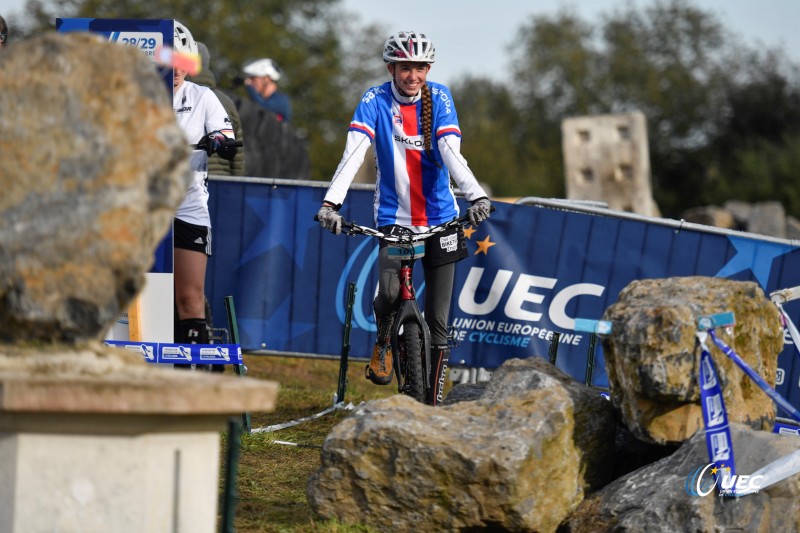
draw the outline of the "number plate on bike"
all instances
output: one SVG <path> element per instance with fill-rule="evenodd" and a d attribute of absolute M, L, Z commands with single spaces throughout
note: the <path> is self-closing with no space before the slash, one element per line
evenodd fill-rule
<path fill-rule="evenodd" d="M 405 244 L 393 244 L 387 244 L 388 252 L 388 257 L 395 260 L 416 259 L 423 257 L 425 254 L 425 247 L 424 243 L 417 243 L 413 245 Z"/>

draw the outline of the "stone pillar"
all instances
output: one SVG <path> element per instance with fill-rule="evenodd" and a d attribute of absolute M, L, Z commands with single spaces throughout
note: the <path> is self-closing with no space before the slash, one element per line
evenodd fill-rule
<path fill-rule="evenodd" d="M 243 410 L 264 412 L 273 409 L 278 387 L 272 382 L 141 367 L 134 366 L 124 371 L 95 376 L 54 377 L 41 374 L 41 369 L 30 367 L 26 373 L 0 372 L 0 532 L 17 533 L 36 531 L 62 531 L 140 533 L 159 531 L 210 533 L 216 531 L 219 498 L 220 436 L 230 416 L 239 416 Z M 82 369 L 92 357 L 86 353 L 79 364 Z M 95 358 L 94 364 L 104 366 Z"/>
<path fill-rule="evenodd" d="M 640 111 L 626 114 L 589 116 L 568 118 L 562 122 L 562 145 L 564 157 L 567 199 L 603 201 L 612 209 L 650 216 L 660 216 L 652 195 L 646 117 Z"/>

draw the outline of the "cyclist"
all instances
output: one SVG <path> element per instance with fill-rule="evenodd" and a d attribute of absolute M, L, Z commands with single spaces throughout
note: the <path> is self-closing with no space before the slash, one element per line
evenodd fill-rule
<path fill-rule="evenodd" d="M 356 109 L 348 131 L 344 153 L 317 215 L 321 226 L 339 235 L 343 219 L 338 212 L 369 146 L 373 142 L 377 166 L 377 176 L 374 203 L 375 225 L 386 234 L 393 226 L 401 226 L 418 232 L 456 218 L 460 214 L 450 180 L 451 176 L 471 205 L 468 210 L 471 225 L 477 225 L 489 216 L 491 204 L 460 152 L 461 133 L 450 89 L 443 85 L 426 80 L 435 58 L 435 47 L 427 35 L 411 31 L 399 31 L 389 36 L 384 45 L 383 56 L 392 79 L 366 91 Z M 432 357 L 430 382 L 433 386 L 425 403 L 434 405 L 440 402 L 449 356 L 447 329 L 456 262 L 467 255 L 463 232 L 455 229 L 426 241 L 426 254 L 422 260 L 426 282 L 425 319 L 431 334 Z M 379 256 L 379 287 L 373 303 L 378 333 L 370 363 L 366 366 L 366 377 L 376 384 L 389 384 L 393 373 L 390 334 L 400 291 L 398 274 L 399 262 L 388 259 L 386 243 L 382 241 Z"/>
<path fill-rule="evenodd" d="M 237 149 L 224 143 L 226 138 L 234 138 L 231 122 L 221 103 L 210 89 L 185 80 L 187 71 L 176 68 L 173 75 L 173 106 L 177 121 L 190 143 L 198 143 L 198 148 L 191 152 L 190 163 L 193 177 L 185 196 L 176 213 L 174 223 L 174 267 L 175 299 L 178 318 L 174 342 L 208 344 L 209 334 L 206 322 L 204 287 L 207 259 L 211 252 L 211 226 L 208 205 L 207 174 L 208 156 L 216 152 L 223 158 L 230 159 L 235 155 Z M 174 21 L 174 49 L 179 52 L 197 54 L 198 48 L 189 30 L 178 21 Z"/>

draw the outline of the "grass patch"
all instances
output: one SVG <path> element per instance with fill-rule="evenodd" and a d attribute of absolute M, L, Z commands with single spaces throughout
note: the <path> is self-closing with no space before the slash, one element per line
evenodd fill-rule
<path fill-rule="evenodd" d="M 329 521 L 322 521 L 314 517 L 306 497 L 306 487 L 310 475 L 320 467 L 320 448 L 333 427 L 351 413 L 347 411 L 338 410 L 292 427 L 268 433 L 242 434 L 237 483 L 238 501 L 234 514 L 234 525 L 237 532 L 292 533 L 309 532 L 370 533 L 366 527 L 344 525 Z M 248 377 L 274 381 L 280 384 L 276 409 L 269 413 L 251 413 L 251 425 L 253 429 L 279 424 L 314 415 L 332 406 L 334 394 L 338 389 L 339 361 L 266 356 L 245 356 Z M 351 361 L 348 368 L 345 401 L 355 404 L 397 394 L 396 381 L 386 386 L 376 386 L 364 378 L 364 362 Z M 227 449 L 227 436 L 223 436 L 221 484 L 224 479 L 224 472 Z M 276 440 L 303 445 L 302 447 L 277 444 Z"/>

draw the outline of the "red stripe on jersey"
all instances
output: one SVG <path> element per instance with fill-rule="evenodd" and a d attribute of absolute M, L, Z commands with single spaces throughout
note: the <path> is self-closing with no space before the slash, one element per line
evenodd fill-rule
<path fill-rule="evenodd" d="M 371 138 L 372 139 L 374 139 L 374 132 L 366 127 L 360 124 L 353 122 L 351 122 L 350 126 L 350 130 L 354 130 L 359 131 L 365 134 Z"/>
<path fill-rule="evenodd" d="M 437 136 L 440 137 L 445 134 L 451 133 L 455 133 L 461 136 L 461 132 L 458 128 L 450 126 L 452 127 L 447 127 L 439 129 L 437 132 Z"/>
<path fill-rule="evenodd" d="M 423 191 L 422 160 L 421 161 L 422 151 L 414 149 L 406 149 L 405 159 L 407 173 L 409 177 L 409 192 L 411 216 L 411 225 L 418 226 L 427 226 L 426 203 Z M 403 117 L 403 130 L 407 137 L 417 137 L 420 133 L 416 105 L 399 106 Z"/>

